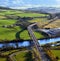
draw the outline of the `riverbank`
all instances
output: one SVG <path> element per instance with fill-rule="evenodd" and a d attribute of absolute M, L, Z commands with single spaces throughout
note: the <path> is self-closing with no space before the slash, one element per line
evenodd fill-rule
<path fill-rule="evenodd" d="M 20 42 L 29 41 L 29 42 L 33 40 L 31 39 L 24 40 L 22 39 L 20 40 L 11 40 L 7 41 L 5 40 L 1 40 L 0 43 L 13 43 Z M 60 37 L 44 37 L 46 38 L 41 38 L 37 40 L 43 40 L 46 39 L 44 40 L 49 39 L 58 38 Z"/>

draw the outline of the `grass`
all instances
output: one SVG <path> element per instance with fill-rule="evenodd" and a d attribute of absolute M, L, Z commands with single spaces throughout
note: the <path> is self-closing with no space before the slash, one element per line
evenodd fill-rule
<path fill-rule="evenodd" d="M 0 39 L 3 40 L 8 39 L 6 40 L 11 40 L 16 39 L 16 35 L 15 37 L 16 33 L 21 29 L 19 27 L 11 28 L 4 28 L 0 27 Z"/>
<path fill-rule="evenodd" d="M 60 50 L 52 50 L 52 51 L 54 55 L 59 57 L 60 59 Z"/>
<path fill-rule="evenodd" d="M 1 26 L 6 25 L 11 25 L 15 23 L 17 21 L 15 20 L 0 20 L 0 40 L 7 40 L 5 39 L 10 40 L 16 39 L 16 36 L 17 32 L 21 31 L 23 29 L 21 27 L 17 26 L 16 26 L 12 28 L 4 28 Z M 21 39 L 26 40 L 30 39 L 30 37 L 27 30 L 23 30 L 20 34 L 21 35 L 18 35 Z M 38 39 L 44 36 L 42 36 L 42 35 L 36 32 L 35 33 L 35 34 L 37 38 Z"/>
<path fill-rule="evenodd" d="M 13 28 L 4 28 L 1 26 L 6 25 L 10 25 L 15 23 L 17 21 L 15 20 L 0 20 L 0 39 L 3 40 L 7 39 L 8 40 L 12 40 L 17 38 L 15 36 L 16 34 L 21 28 L 17 26 Z"/>
<path fill-rule="evenodd" d="M 27 30 L 24 30 L 24 31 L 20 33 L 20 38 L 26 40 L 30 39 L 30 37 Z"/>
<path fill-rule="evenodd" d="M 32 22 L 37 22 L 46 21 L 48 19 L 46 18 L 36 18 L 31 20 L 28 22 L 34 23 Z"/>
<path fill-rule="evenodd" d="M 22 11 L 11 10 L 7 10 L 7 11 L 0 12 L 0 15 L 10 15 L 11 14 L 22 17 L 35 17 L 44 16 L 48 16 L 45 14 L 33 13 L 29 12 L 31 13 L 29 13 Z"/>
<path fill-rule="evenodd" d="M 34 32 L 34 34 L 37 39 L 44 38 L 44 37 L 41 33 L 37 32 Z"/>
<path fill-rule="evenodd" d="M 7 19 L 5 20 L 0 20 L 0 26 L 3 25 L 11 25 L 15 23 L 17 21 L 15 20 L 11 20 Z"/>
<path fill-rule="evenodd" d="M 45 14 L 39 14 L 39 13 L 27 13 L 22 11 L 16 11 L 16 10 L 5 10 L 5 11 L 0 12 L 0 42 L 1 40 L 6 40 L 7 39 L 7 40 L 12 40 L 17 38 L 20 38 L 24 40 L 27 40 L 30 39 L 30 37 L 27 30 L 24 30 L 21 32 L 22 28 L 18 26 L 16 26 L 12 28 L 4 28 L 2 27 L 3 25 L 12 25 L 12 24 L 15 24 L 16 21 L 18 21 L 13 19 L 6 19 L 6 18 L 3 20 L 4 17 L 5 17 L 5 15 L 10 15 L 12 14 L 17 16 L 20 16 L 20 17 L 39 17 L 39 16 L 46 16 Z M 33 23 L 33 22 L 39 22 L 39 21 L 42 21 L 45 20 L 46 18 L 36 18 L 32 20 L 28 20 L 29 22 Z M 39 33 L 35 32 L 35 35 L 36 35 L 37 39 L 40 39 L 41 37 L 44 37 L 40 34 Z M 19 32 L 20 32 L 20 33 Z M 19 34 L 18 34 L 19 33 Z"/>
<path fill-rule="evenodd" d="M 60 27 L 60 19 L 56 19 L 58 20 L 54 21 L 48 25 L 43 28 L 56 28 Z"/>
<path fill-rule="evenodd" d="M 45 14 L 33 13 L 24 13 L 24 12 L 20 14 L 17 14 L 18 16 L 23 17 L 36 17 L 43 16 L 47 16 Z"/>
<path fill-rule="evenodd" d="M 22 13 L 22 11 L 11 10 L 8 10 L 0 12 L 0 15 L 8 15 L 13 14 Z"/>
<path fill-rule="evenodd" d="M 8 55 L 17 51 L 19 50 L 11 50 L 9 51 L 1 52 L 1 54 L 7 56 L 5 55 L 9 56 Z M 6 58 L 0 57 L 0 61 L 6 61 L 8 59 Z"/>
<path fill-rule="evenodd" d="M 17 60 L 15 61 L 33 61 L 31 52 L 19 52 L 21 53 L 17 53 L 16 56 L 13 57 Z"/>
<path fill-rule="evenodd" d="M 17 51 L 19 50 L 12 50 L 8 51 L 2 52 L 3 55 L 8 55 Z"/>
<path fill-rule="evenodd" d="M 31 39 L 30 38 L 30 37 L 27 30 L 24 30 L 24 31 L 20 33 L 20 38 L 24 39 L 25 40 Z M 41 34 L 37 32 L 34 32 L 35 36 L 37 39 L 43 38 L 45 37 Z"/>
<path fill-rule="evenodd" d="M 60 50 L 52 50 L 52 52 L 57 58 L 58 56 L 60 61 Z"/>
<path fill-rule="evenodd" d="M 0 61 L 6 61 L 6 58 L 0 58 Z"/>

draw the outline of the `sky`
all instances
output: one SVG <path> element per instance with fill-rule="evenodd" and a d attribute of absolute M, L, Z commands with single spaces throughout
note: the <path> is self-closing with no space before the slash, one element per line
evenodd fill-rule
<path fill-rule="evenodd" d="M 12 8 L 21 9 L 29 8 L 30 6 L 30 8 L 35 7 L 39 7 L 43 6 L 46 7 L 44 6 L 49 7 L 60 7 L 60 0 L 0 0 L 0 6 L 8 7 Z"/>

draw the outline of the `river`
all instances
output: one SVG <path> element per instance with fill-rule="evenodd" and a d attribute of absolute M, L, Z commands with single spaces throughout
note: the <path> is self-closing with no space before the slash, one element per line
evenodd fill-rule
<path fill-rule="evenodd" d="M 16 43 L 10 43 L 12 42 L 8 43 L 4 44 L 6 43 L 0 43 L 0 48 L 1 48 L 5 45 L 6 47 L 6 45 L 15 47 L 16 49 L 16 44 L 18 44 L 18 47 L 26 47 L 30 46 L 30 42 L 29 41 L 26 41 L 22 42 L 16 42 L 18 43 L 14 42 Z M 60 37 L 56 38 L 54 38 L 46 39 L 38 40 L 38 41 L 40 45 L 49 43 L 54 42 L 60 41 Z"/>

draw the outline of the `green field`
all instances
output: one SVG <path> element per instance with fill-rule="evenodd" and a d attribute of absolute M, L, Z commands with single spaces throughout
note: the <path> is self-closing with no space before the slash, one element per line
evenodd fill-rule
<path fill-rule="evenodd" d="M 20 27 L 16 27 L 18 26 L 11 28 L 5 28 L 1 26 L 6 25 L 8 26 L 13 24 L 17 21 L 13 20 L 0 20 L 0 40 L 6 40 L 4 39 L 11 40 L 16 39 L 15 35 L 17 31 L 18 32 L 20 29 Z"/>
<path fill-rule="evenodd" d="M 11 15 L 11 14 L 22 17 L 37 17 L 42 16 L 46 16 L 46 14 L 33 13 L 29 12 L 20 11 L 14 10 L 6 10 L 8 11 L 4 11 L 0 12 L 0 15 Z"/>
<path fill-rule="evenodd" d="M 52 50 L 53 53 L 57 58 L 58 56 L 60 61 L 60 50 Z"/>
<path fill-rule="evenodd" d="M 8 51 L 5 51 L 4 53 L 4 51 L 0 53 L 1 54 L 5 56 L 7 55 L 7 56 L 12 53 L 17 51 L 19 50 L 12 50 Z M 0 57 L 0 61 L 7 61 L 7 57 L 3 58 L 5 57 Z"/>
<path fill-rule="evenodd" d="M 0 61 L 7 61 L 7 57 L 5 56 L 7 56 L 12 53 L 14 53 L 20 50 L 10 50 L 8 51 L 0 51 L 0 54 L 4 56 L 6 57 L 4 57 L 0 57 Z"/>
<path fill-rule="evenodd" d="M 8 26 L 13 24 L 17 21 L 15 20 L 0 20 L 0 40 L 13 40 L 19 38 L 25 40 L 31 39 L 30 38 L 30 37 L 27 30 L 23 30 L 20 34 L 20 31 L 23 29 L 21 27 L 17 26 L 10 28 L 5 28 L 1 26 L 6 25 Z M 35 34 L 37 38 L 37 39 L 44 38 L 42 37 L 44 36 L 39 33 L 35 32 Z"/>
<path fill-rule="evenodd" d="M 0 53 L 3 55 L 8 55 L 17 51 L 19 50 L 11 50 L 9 51 L 4 51 Z"/>
<path fill-rule="evenodd" d="M 6 61 L 6 58 L 0 58 L 0 61 Z"/>
<path fill-rule="evenodd" d="M 31 52 L 27 51 L 28 52 L 23 51 L 25 52 L 20 52 L 15 55 L 14 58 L 15 59 L 17 60 L 15 61 L 33 61 Z"/>
<path fill-rule="evenodd" d="M 59 57 L 60 59 L 60 50 L 52 50 L 52 51 L 54 55 Z"/>
<path fill-rule="evenodd" d="M 33 23 L 34 22 L 40 22 L 45 21 L 46 23 L 47 19 L 48 18 L 35 18 L 29 21 L 29 22 Z"/>
<path fill-rule="evenodd" d="M 21 26 L 16 26 L 7 28 L 5 27 L 5 28 L 1 26 L 7 26 L 17 23 L 15 22 L 18 21 L 14 19 L 10 19 L 8 18 L 7 20 L 6 15 L 10 15 L 12 18 L 11 14 L 12 15 L 23 17 L 33 17 L 46 16 L 45 14 L 31 13 L 27 13 L 22 11 L 10 10 L 4 10 L 6 11 L 2 10 L 4 11 L 0 12 L 0 41 L 3 40 L 11 40 L 18 39 L 29 40 L 30 38 L 29 34 L 28 33 L 27 29 L 22 31 L 23 28 L 19 27 Z M 31 20 L 28 20 L 28 22 L 33 23 L 33 22 L 37 22 L 42 21 L 47 19 L 45 18 L 35 18 Z M 39 39 L 44 37 L 44 36 L 37 32 L 35 32 L 35 34 L 38 40 Z M 5 19 L 4 20 L 4 18 L 5 18 Z"/>

